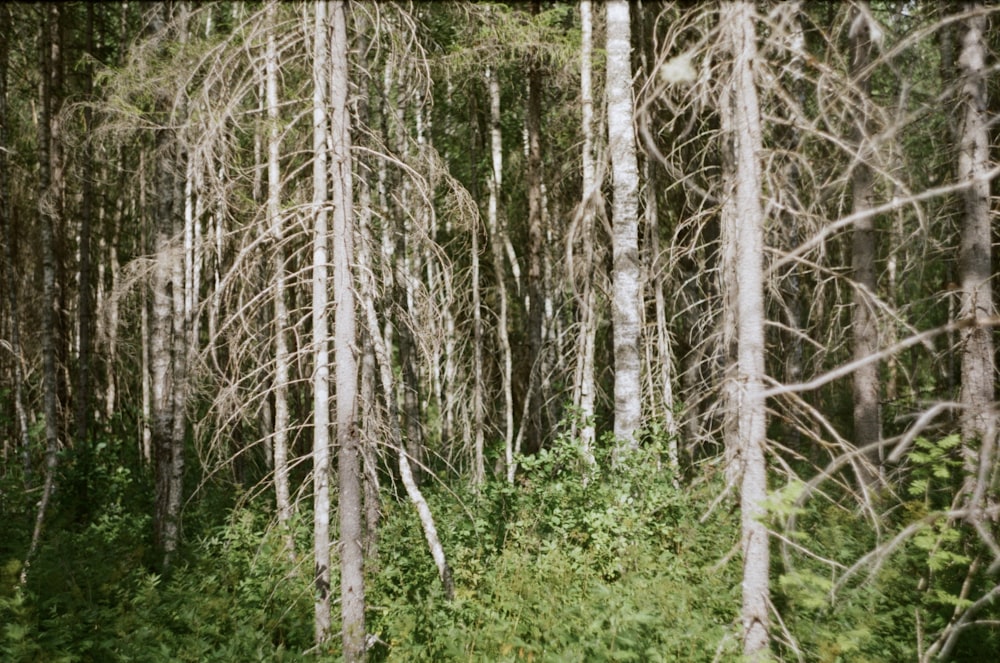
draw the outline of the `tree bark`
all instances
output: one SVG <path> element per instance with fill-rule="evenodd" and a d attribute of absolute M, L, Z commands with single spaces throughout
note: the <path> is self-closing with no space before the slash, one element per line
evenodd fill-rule
<path fill-rule="evenodd" d="M 348 90 L 348 43 L 344 2 L 335 1 L 331 3 L 332 39 L 330 79 L 331 145 L 333 280 L 336 313 L 334 330 L 338 461 L 342 640 L 344 660 L 352 663 L 365 660 L 366 635 L 365 628 L 365 593 L 363 577 L 363 535 L 362 472 L 357 421 L 358 364 L 355 352 L 356 332 L 353 266 L 354 258 L 354 228 L 350 118 L 347 104 Z"/>
<path fill-rule="evenodd" d="M 629 3 L 625 0 L 611 0 L 605 4 L 607 27 L 607 85 L 608 147 L 610 154 L 613 189 L 612 216 L 613 283 L 612 322 L 614 330 L 614 432 L 616 440 L 614 463 L 622 460 L 626 453 L 638 447 L 637 433 L 641 423 L 640 341 L 641 323 L 641 292 L 638 244 L 638 169 L 633 117 L 634 111 L 630 49 L 630 20 Z"/>
<path fill-rule="evenodd" d="M 271 0 L 266 7 L 268 27 L 265 62 L 265 88 L 268 124 L 267 163 L 267 217 L 273 243 L 274 295 L 274 331 L 275 373 L 273 386 L 274 394 L 274 425 L 272 445 L 274 480 L 278 523 L 284 531 L 289 554 L 294 558 L 294 540 L 289 530 L 292 509 L 290 495 L 288 457 L 288 431 L 290 422 L 288 400 L 289 369 L 291 360 L 288 346 L 287 331 L 289 324 L 286 289 L 286 259 L 283 222 L 281 212 L 280 149 L 281 139 L 278 108 L 278 61 L 276 40 L 279 5 L 276 0 Z"/>
<path fill-rule="evenodd" d="M 979 446 L 995 424 L 995 414 L 991 411 L 995 393 L 994 383 L 996 370 L 994 356 L 993 327 L 982 323 L 997 314 L 992 293 L 992 256 L 990 210 L 990 182 L 985 178 L 990 166 L 990 140 L 988 124 L 986 45 L 987 17 L 981 12 L 966 19 L 958 63 L 962 81 L 960 101 L 961 117 L 957 181 L 970 184 L 964 194 L 964 218 L 961 226 L 958 262 L 960 297 L 959 319 L 971 322 L 960 331 L 961 363 L 961 425 L 965 471 L 965 493 L 973 494 L 979 458 Z M 982 8 L 981 2 L 965 3 L 966 12 Z"/>
<path fill-rule="evenodd" d="M 547 426 L 544 416 L 545 395 L 542 390 L 542 380 L 545 363 L 543 341 L 545 314 L 544 305 L 545 289 L 543 263 L 546 241 L 543 212 L 541 123 L 542 109 L 542 71 L 537 57 L 531 57 L 528 67 L 528 91 L 525 121 L 527 144 L 526 178 L 528 210 L 527 323 L 528 350 L 527 363 L 529 374 L 526 396 L 529 402 L 526 408 L 527 419 L 520 424 L 528 440 L 530 449 L 540 449 Z M 540 12 L 540 0 L 533 0 L 531 7 L 532 16 Z"/>
<path fill-rule="evenodd" d="M 328 218 L 327 153 L 328 61 L 328 3 L 324 1 L 315 5 L 313 49 L 313 195 L 312 206 L 313 228 L 312 296 L 313 350 L 313 540 L 315 596 L 314 601 L 314 632 L 317 645 L 324 645 L 330 636 L 331 622 L 330 589 L 331 576 L 330 539 L 330 498 L 329 489 L 330 467 L 330 374 L 328 312 L 328 251 L 329 241 Z"/>
<path fill-rule="evenodd" d="M 81 469 L 84 475 L 89 474 L 90 446 L 88 439 L 92 407 L 91 381 L 94 315 L 91 244 L 95 195 L 93 181 L 97 170 L 89 140 L 85 145 L 83 155 L 85 170 L 82 185 L 79 239 L 78 288 L 78 347 L 74 418 L 75 428 L 75 440 L 82 463 Z M 86 39 L 88 56 L 94 56 L 94 6 L 88 3 L 85 8 L 86 14 Z M 92 66 L 88 63 L 85 67 L 84 95 L 89 99 L 92 95 Z M 93 114 L 89 107 L 84 110 L 84 122 L 87 130 L 92 130 Z M 82 502 L 89 502 L 84 494 Z"/>
<path fill-rule="evenodd" d="M 154 256 L 148 314 L 150 390 L 151 449 L 154 472 L 154 537 L 164 571 L 169 569 L 178 545 L 184 451 L 185 362 L 187 350 L 183 304 L 184 293 L 183 252 L 176 240 L 178 236 L 177 220 L 181 215 L 183 185 L 176 173 L 184 165 L 178 135 L 172 127 L 176 119 L 172 100 L 165 91 L 156 101 L 157 120 L 162 123 L 155 136 L 156 181 L 152 213 L 152 252 Z M 186 7 L 181 7 L 178 25 L 173 28 L 166 27 L 171 19 L 169 5 L 156 8 L 153 25 L 156 30 L 177 29 L 182 39 L 186 30 Z"/>
<path fill-rule="evenodd" d="M 486 75 L 490 103 L 491 149 L 491 176 L 489 182 L 488 221 L 492 262 L 496 282 L 498 307 L 496 328 L 503 361 L 502 372 L 504 431 L 504 459 L 507 482 L 513 483 L 516 470 L 514 455 L 514 414 L 512 381 L 513 361 L 508 329 L 508 300 L 503 256 L 505 230 L 501 227 L 499 211 L 499 197 L 502 184 L 502 157 L 501 108 L 500 89 L 496 71 L 487 68 Z"/>
<path fill-rule="evenodd" d="M 582 37 L 581 42 L 581 116 L 583 140 L 581 157 L 582 177 L 582 197 L 579 217 L 582 250 L 581 283 L 578 304 L 580 309 L 576 375 L 574 386 L 580 419 L 580 433 L 581 454 L 589 467 L 596 465 L 594 446 L 596 438 L 594 421 L 596 388 L 595 371 L 595 351 L 597 328 L 596 293 L 595 289 L 594 230 L 595 208 L 600 198 L 596 172 L 592 69 L 593 47 L 593 10 L 590 0 L 582 0 L 580 4 Z"/>
<path fill-rule="evenodd" d="M 732 59 L 729 75 L 723 85 L 720 112 L 724 167 L 723 246 L 735 259 L 730 263 L 734 271 L 726 275 L 725 286 L 736 294 L 725 301 L 735 307 L 736 370 L 729 392 L 733 398 L 727 405 L 737 420 L 725 442 L 738 466 L 741 500 L 741 546 L 743 555 L 742 612 L 744 655 L 750 660 L 765 660 L 769 646 L 769 551 L 767 527 L 763 520 L 766 514 L 766 414 L 764 397 L 764 305 L 762 180 L 760 160 L 762 137 L 758 97 L 752 67 L 757 52 L 753 4 L 746 1 L 724 3 L 721 12 L 722 40 Z"/>
<path fill-rule="evenodd" d="M 863 213 L 873 207 L 874 184 L 870 159 L 870 123 L 867 110 L 870 87 L 868 69 L 872 50 L 870 16 L 866 6 L 857 9 L 850 31 L 852 58 L 852 74 L 858 95 L 854 136 L 856 155 L 851 180 L 853 202 L 852 214 Z M 875 219 L 872 214 L 860 218 L 855 222 L 852 238 L 852 268 L 854 284 L 853 318 L 852 322 L 853 354 L 855 360 L 874 355 L 878 350 L 878 331 L 873 302 L 877 288 L 875 267 L 876 249 Z M 874 449 L 881 437 L 881 429 L 879 407 L 879 362 L 871 362 L 855 371 L 852 376 L 854 401 L 853 412 L 855 443 L 859 449 Z M 873 478 L 862 458 L 858 470 L 862 483 L 869 484 Z M 878 452 L 870 452 L 873 463 L 878 464 Z"/>
<path fill-rule="evenodd" d="M 58 143 L 61 139 L 58 119 L 59 70 L 61 66 L 61 43 L 59 27 L 60 7 L 56 3 L 41 7 L 41 20 L 39 44 L 40 98 L 40 114 L 38 124 L 39 197 L 38 206 L 43 287 L 42 324 L 43 407 L 46 445 L 44 482 L 31 541 L 21 576 L 23 582 L 31 560 L 39 545 L 44 522 L 55 487 L 58 454 L 60 446 L 58 412 L 59 391 L 57 367 L 58 299 L 56 276 L 55 229 L 58 215 L 61 211 L 59 191 L 61 187 Z"/>

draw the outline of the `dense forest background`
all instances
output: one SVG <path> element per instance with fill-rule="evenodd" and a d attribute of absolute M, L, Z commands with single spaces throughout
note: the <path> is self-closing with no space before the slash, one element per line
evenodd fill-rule
<path fill-rule="evenodd" d="M 986 661 L 1000 653 L 1000 480 L 998 476 L 994 273 L 998 8 L 976 2 L 535 2 L 3 3 L 0 7 L 0 439 L 0 657 L 5 661 L 581 661 Z"/>

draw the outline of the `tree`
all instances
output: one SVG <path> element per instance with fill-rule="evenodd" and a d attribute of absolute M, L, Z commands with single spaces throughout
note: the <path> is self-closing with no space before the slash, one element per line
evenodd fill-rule
<path fill-rule="evenodd" d="M 594 421 L 595 393 L 595 346 L 597 330 L 596 294 L 593 281 L 594 271 L 594 227 L 596 200 L 599 194 L 595 162 L 592 64 L 593 52 L 593 12 L 590 0 L 582 0 L 580 4 L 581 26 L 580 68 L 581 74 L 581 131 L 583 138 L 581 150 L 582 194 L 578 213 L 574 221 L 581 236 L 581 261 L 582 282 L 578 296 L 580 313 L 577 355 L 577 367 L 574 375 L 575 403 L 579 408 L 580 424 L 579 435 L 583 455 L 589 466 L 594 464 L 595 425 Z"/>
<path fill-rule="evenodd" d="M 268 22 L 266 42 L 265 71 L 266 99 L 268 126 L 267 163 L 268 184 L 267 199 L 267 224 L 273 241 L 274 297 L 274 351 L 275 355 L 273 456 L 274 478 L 278 522 L 282 527 L 288 528 L 292 513 L 290 498 L 288 455 L 288 434 L 290 422 L 288 391 L 290 355 L 287 337 L 289 322 L 286 291 L 287 285 L 284 223 L 281 213 L 280 149 L 281 143 L 278 108 L 278 68 L 277 39 L 279 6 L 277 2 L 269 2 L 266 9 Z M 293 540 L 290 533 L 286 539 L 290 554 L 294 554 Z"/>
<path fill-rule="evenodd" d="M 312 282 L 313 422 L 313 543 L 315 596 L 314 613 L 316 645 L 323 645 L 330 636 L 331 623 L 330 592 L 331 585 L 330 552 L 330 500 L 329 489 L 330 465 L 330 376 L 328 309 L 328 256 L 329 242 L 328 217 L 329 213 L 327 149 L 328 133 L 327 108 L 329 104 L 328 83 L 331 71 L 329 66 L 327 2 L 319 2 L 314 7 L 312 70 L 313 97 L 312 118 L 312 202 L 311 211 L 313 226 Z"/>
<path fill-rule="evenodd" d="M 988 114 L 985 40 L 987 19 L 978 3 L 967 3 L 963 8 L 973 14 L 965 21 L 958 64 L 961 76 L 960 101 L 961 116 L 957 178 L 966 188 L 963 196 L 964 214 L 961 226 L 958 259 L 958 274 L 961 297 L 959 319 L 968 323 L 961 331 L 961 427 L 966 474 L 965 492 L 971 496 L 977 479 L 979 462 L 977 445 L 990 443 L 987 438 L 997 436 L 995 414 L 991 411 L 995 397 L 995 378 L 996 370 L 992 329 L 984 323 L 997 314 L 992 292 L 992 244 L 990 214 L 990 184 L 988 175 L 990 160 L 990 138 L 987 118 Z"/>
<path fill-rule="evenodd" d="M 854 291 L 852 330 L 855 361 L 877 353 L 879 337 L 873 299 L 877 291 L 875 264 L 877 246 L 875 228 L 875 215 L 870 212 L 875 194 L 870 151 L 871 124 L 869 107 L 871 52 L 873 48 L 873 33 L 878 31 L 867 5 L 858 5 L 850 30 L 852 58 L 851 73 L 858 91 L 854 136 L 857 153 L 851 176 L 853 214 L 857 216 L 852 237 L 852 265 Z M 878 460 L 878 444 L 881 438 L 881 419 L 879 411 L 879 364 L 871 361 L 853 373 L 854 417 L 855 444 Z M 866 484 L 871 482 L 868 471 L 862 470 L 860 474 Z"/>
<path fill-rule="evenodd" d="M 641 326 L 641 294 L 638 243 L 638 168 L 635 139 L 630 38 L 630 16 L 628 3 L 623 0 L 613 0 L 605 5 L 607 28 L 607 87 L 608 149 L 610 157 L 612 184 L 612 270 L 615 383 L 615 416 L 614 431 L 617 441 L 616 461 L 638 446 L 637 434 L 641 424 L 641 391 L 639 342 Z"/>
<path fill-rule="evenodd" d="M 42 329 L 42 348 L 45 438 L 45 475 L 33 533 L 22 578 L 23 584 L 28 564 L 38 546 L 49 505 L 56 487 L 56 473 L 60 449 L 59 392 L 57 358 L 59 306 L 55 241 L 58 218 L 62 212 L 63 166 L 61 143 L 60 113 L 62 86 L 62 43 L 60 29 L 60 9 L 56 4 L 41 8 L 40 17 L 39 50 L 40 90 L 40 115 L 38 123 L 38 159 L 39 167 L 38 188 L 39 245 L 42 257 L 43 302 Z"/>
<path fill-rule="evenodd" d="M 719 106 L 722 144 L 723 178 L 722 239 L 723 251 L 734 257 L 725 267 L 732 270 L 724 275 L 724 287 L 732 293 L 724 301 L 735 308 L 730 318 L 736 325 L 729 333 L 736 343 L 736 366 L 730 378 L 728 409 L 736 424 L 729 429 L 726 445 L 737 465 L 735 474 L 740 480 L 741 546 L 743 557 L 742 604 L 743 647 L 745 656 L 752 660 L 765 660 L 769 647 L 769 542 L 766 522 L 767 476 L 765 452 L 766 438 L 766 412 L 764 394 L 764 337 L 763 256 L 764 246 L 761 166 L 759 160 L 762 149 L 761 119 L 752 64 L 757 56 L 754 9 L 749 2 L 724 2 L 720 11 L 719 25 L 725 50 L 732 59 L 724 82 Z"/>
<path fill-rule="evenodd" d="M 501 225 L 499 213 L 499 199 L 502 186 L 502 164 L 503 158 L 501 124 L 501 98 L 497 72 L 487 68 L 485 75 L 488 89 L 490 116 L 490 170 L 487 226 L 490 236 L 491 259 L 498 292 L 498 305 L 496 331 L 503 358 L 501 373 L 503 386 L 504 450 L 504 466 L 508 483 L 514 483 L 516 468 L 514 456 L 514 411 L 512 389 L 513 358 L 508 330 L 508 302 L 503 255 L 506 237 L 505 227 Z M 516 268 L 517 263 L 512 256 L 511 263 Z"/>
<path fill-rule="evenodd" d="M 151 248 L 154 260 L 149 287 L 148 338 L 150 393 L 151 442 L 155 490 L 154 539 L 161 554 L 163 568 L 169 570 L 179 544 L 184 465 L 186 384 L 186 362 L 189 346 L 185 328 L 184 299 L 185 288 L 183 247 L 177 244 L 183 233 L 179 222 L 183 217 L 183 182 L 177 173 L 185 168 L 182 138 L 174 127 L 184 110 L 176 106 L 168 90 L 162 90 L 156 99 L 155 174 L 156 180 L 148 217 L 153 222 L 150 230 Z M 179 7 L 177 17 L 172 16 L 170 7 L 165 5 L 153 17 L 153 29 L 158 32 L 175 30 L 174 37 L 183 40 L 187 31 L 188 10 L 186 6 Z"/>
<path fill-rule="evenodd" d="M 330 112 L 331 131 L 330 169 L 332 185 L 332 233 L 333 285 L 335 309 L 336 424 L 338 451 L 338 508 L 340 532 L 340 578 L 343 652 L 345 661 L 364 661 L 366 648 L 364 579 L 363 572 L 363 535 L 362 472 L 357 421 L 358 365 L 355 353 L 356 335 L 353 265 L 354 257 L 354 214 L 350 119 L 348 107 L 348 42 L 344 2 L 332 2 L 332 47 L 330 67 Z"/>

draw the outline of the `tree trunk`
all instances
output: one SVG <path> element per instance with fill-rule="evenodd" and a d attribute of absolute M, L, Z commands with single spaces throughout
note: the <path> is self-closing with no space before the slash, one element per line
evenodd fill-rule
<path fill-rule="evenodd" d="M 605 4 L 607 27 L 607 87 L 608 147 L 610 154 L 613 189 L 612 219 L 613 281 L 612 321 L 614 332 L 614 432 L 616 439 L 614 462 L 621 461 L 625 454 L 638 446 L 637 433 L 641 423 L 640 341 L 641 323 L 641 292 L 638 244 L 638 167 L 636 153 L 630 48 L 630 7 L 626 0 L 611 0 Z"/>
<path fill-rule="evenodd" d="M 446 597 L 451 600 L 454 594 L 452 573 L 439 538 L 432 513 L 413 477 L 413 473 L 402 438 L 390 352 L 387 342 L 380 329 L 374 302 L 375 285 L 371 270 L 359 271 L 360 298 L 367 324 L 366 335 L 370 342 L 370 348 L 377 364 L 385 405 L 390 444 L 398 454 L 400 475 L 409 498 L 417 510 L 428 546 L 438 571 Z M 367 234 L 363 232 L 357 254 L 359 265 L 364 266 L 370 264 L 370 254 Z"/>
<path fill-rule="evenodd" d="M 152 252 L 154 256 L 148 314 L 150 390 L 151 449 L 154 472 L 154 538 L 164 570 L 169 569 L 179 541 L 179 535 L 185 425 L 184 414 L 185 399 L 184 388 L 187 347 L 183 306 L 184 289 L 183 252 L 176 240 L 183 194 L 182 185 L 176 174 L 183 165 L 178 135 L 172 127 L 176 119 L 172 99 L 164 92 L 157 100 L 157 120 L 162 123 L 155 137 L 156 181 L 152 213 Z M 156 9 L 154 30 L 166 30 L 171 17 L 169 7 L 165 5 Z M 182 39 L 185 32 L 186 7 L 182 7 L 177 28 Z"/>
<path fill-rule="evenodd" d="M 516 470 L 514 455 L 514 412 L 512 388 L 513 361 L 508 329 L 508 300 L 503 257 L 505 231 L 501 225 L 499 215 L 499 197 L 502 184 L 502 149 L 500 87 L 496 71 L 487 68 L 486 75 L 490 104 L 491 146 L 491 174 L 489 185 L 488 222 L 491 244 L 491 255 L 496 283 L 498 307 L 496 330 L 503 358 L 502 370 L 504 430 L 504 458 L 507 482 L 513 483 Z"/>
<path fill-rule="evenodd" d="M 850 32 L 852 59 L 852 74 L 858 95 L 854 134 L 857 161 L 853 166 L 851 182 L 854 214 L 864 213 L 873 207 L 874 187 L 869 140 L 870 126 L 867 107 L 870 90 L 868 68 L 871 57 L 871 18 L 865 6 L 857 10 Z M 855 222 L 852 241 L 852 269 L 854 281 L 854 295 L 852 328 L 854 360 L 870 356 L 878 351 L 878 331 L 873 302 L 877 288 L 875 268 L 876 248 L 875 219 L 872 214 L 860 218 Z M 854 401 L 853 412 L 856 447 L 867 450 L 866 454 L 877 464 L 878 460 L 877 445 L 881 436 L 879 405 L 879 362 L 870 362 L 854 372 L 852 377 Z M 859 477 L 864 484 L 870 484 L 873 478 L 864 458 L 860 458 L 858 467 Z"/>
<path fill-rule="evenodd" d="M 78 348 L 74 419 L 75 427 L 75 440 L 82 463 L 81 471 L 85 475 L 89 474 L 90 446 L 88 439 L 92 407 L 91 374 L 94 316 L 91 251 L 92 219 L 95 208 L 93 178 L 98 170 L 88 141 L 85 145 L 83 157 L 86 170 L 82 182 L 79 243 L 78 284 Z M 94 56 L 94 5 L 86 4 L 86 38 L 88 55 Z M 84 93 L 89 99 L 92 95 L 92 66 L 87 64 L 85 70 Z M 87 107 L 84 111 L 84 121 L 88 130 L 92 130 L 93 112 Z M 84 494 L 82 502 L 89 502 Z"/>
<path fill-rule="evenodd" d="M 355 352 L 356 332 L 353 266 L 354 258 L 354 226 L 350 121 L 348 106 L 348 42 L 344 2 L 336 1 L 331 4 L 332 16 L 332 42 L 330 75 L 332 208 L 333 286 L 335 301 L 335 349 L 339 499 L 341 608 L 343 656 L 350 663 L 365 660 L 365 594 L 363 578 L 363 536 L 362 471 L 357 421 L 358 364 Z"/>
<path fill-rule="evenodd" d="M 330 636 L 331 622 L 330 589 L 331 575 L 330 562 L 330 500 L 329 489 L 330 467 L 330 376 L 328 314 L 328 247 L 329 243 L 328 218 L 327 154 L 328 60 L 328 38 L 327 2 L 319 2 L 315 6 L 313 69 L 313 196 L 312 205 L 313 227 L 312 299 L 313 353 L 313 498 L 314 520 L 313 526 L 315 599 L 314 604 L 314 631 L 317 645 L 324 645 Z"/>
<path fill-rule="evenodd" d="M 765 660 L 769 645 L 769 551 L 767 527 L 763 520 L 766 514 L 766 416 L 764 390 L 763 212 L 761 203 L 762 185 L 760 158 L 762 139 L 758 98 L 752 67 L 756 54 L 755 17 L 752 3 L 744 2 L 724 2 L 720 17 L 724 43 L 732 59 L 729 77 L 724 84 L 720 104 L 720 120 L 723 145 L 724 201 L 722 226 L 724 251 L 731 252 L 733 272 L 725 275 L 725 286 L 736 294 L 725 301 L 735 307 L 736 370 L 729 392 L 733 398 L 727 405 L 736 421 L 725 441 L 738 465 L 741 494 L 741 546 L 743 555 L 742 612 L 744 655 L 750 660 Z"/>
<path fill-rule="evenodd" d="M 544 364 L 543 334 L 545 317 L 544 305 L 545 289 L 543 270 L 543 257 L 546 245 L 546 235 L 544 224 L 542 185 L 541 109 L 542 99 L 542 70 L 537 58 L 531 58 L 528 68 L 528 91 L 525 124 L 527 140 L 527 155 L 526 176 L 528 211 L 527 325 L 528 354 L 526 365 L 530 368 L 526 396 L 529 402 L 526 407 L 526 419 L 520 424 L 528 440 L 530 450 L 535 450 L 541 447 L 547 424 L 543 415 L 545 398 L 542 388 Z M 531 7 L 532 16 L 540 12 L 540 0 L 533 0 Z"/>
<path fill-rule="evenodd" d="M 37 549 L 50 502 L 55 489 L 56 473 L 60 445 L 58 413 L 59 390 L 57 360 L 59 301 L 57 289 L 55 239 L 56 217 L 60 212 L 61 167 L 58 145 L 61 140 L 58 102 L 61 59 L 61 43 L 59 26 L 60 6 L 54 3 L 43 7 L 41 11 L 40 52 L 40 114 L 38 125 L 39 194 L 38 206 L 43 287 L 42 322 L 43 408 L 45 423 L 46 457 L 44 482 L 29 549 L 21 578 L 23 583 L 31 559 Z"/>
<path fill-rule="evenodd" d="M 969 496 L 973 493 L 979 458 L 979 446 L 995 424 L 992 408 L 996 368 L 994 361 L 993 327 L 982 323 L 996 315 L 991 286 L 992 268 L 990 205 L 990 182 L 985 178 L 990 166 L 990 140 L 988 124 L 986 46 L 987 17 L 981 12 L 966 19 L 958 65 L 962 79 L 960 102 L 961 116 L 958 168 L 958 182 L 969 185 L 964 194 L 964 216 L 961 228 L 958 262 L 961 301 L 959 319 L 970 323 L 961 330 L 961 423 L 966 480 L 964 490 Z M 982 9 L 982 3 L 966 3 L 965 10 Z"/>
<path fill-rule="evenodd" d="M 288 347 L 287 330 L 289 323 L 286 290 L 286 274 L 283 220 L 281 214 L 280 151 L 281 138 L 278 107 L 278 62 L 276 41 L 279 4 L 273 0 L 266 5 L 268 28 L 266 44 L 265 80 L 268 127 L 267 158 L 267 208 L 268 224 L 273 242 L 275 370 L 274 383 L 274 422 L 272 446 L 275 493 L 278 522 L 284 532 L 289 553 L 294 559 L 294 540 L 289 529 L 292 510 L 290 495 L 288 457 L 288 431 L 290 422 L 288 400 L 289 369 L 291 360 Z"/>
<path fill-rule="evenodd" d="M 595 466 L 594 446 L 596 438 L 594 416 L 596 384 L 594 363 L 597 328 L 596 293 L 595 289 L 594 230 L 595 208 L 601 198 L 596 175 L 592 69 L 593 47 L 593 12 L 590 0 L 582 0 L 580 4 L 582 37 L 581 46 L 581 108 L 583 143 L 581 160 L 582 170 L 582 196 L 579 219 L 582 249 L 581 284 L 578 302 L 580 309 L 576 377 L 573 387 L 578 396 L 575 400 L 579 409 L 581 454 L 589 467 Z"/>

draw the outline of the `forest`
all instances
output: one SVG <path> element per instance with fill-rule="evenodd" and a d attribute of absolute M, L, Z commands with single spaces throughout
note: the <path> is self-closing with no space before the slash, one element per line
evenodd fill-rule
<path fill-rule="evenodd" d="M 992 661 L 1000 654 L 1000 451 L 993 251 L 1000 103 L 1000 5 L 926 0 L 779 1 L 429 2 L 398 0 L 200 2 L 0 3 L 0 659 L 7 662 L 486 661 L 871 662 Z"/>

